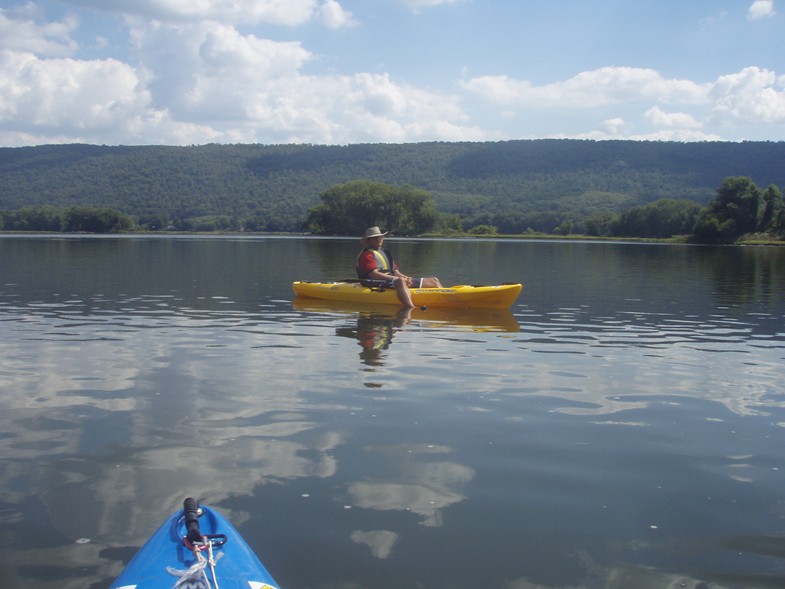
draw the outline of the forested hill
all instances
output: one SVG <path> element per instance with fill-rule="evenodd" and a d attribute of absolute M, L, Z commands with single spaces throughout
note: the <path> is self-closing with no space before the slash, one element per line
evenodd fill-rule
<path fill-rule="evenodd" d="M 175 221 L 199 216 L 222 215 L 261 220 L 260 228 L 273 231 L 299 230 L 309 208 L 319 203 L 319 194 L 332 185 L 362 179 L 397 185 L 407 184 L 429 191 L 441 213 L 455 213 L 470 222 L 501 215 L 520 220 L 521 225 L 548 230 L 561 219 L 582 217 L 606 211 L 620 211 L 663 198 L 690 198 L 704 205 L 714 197 L 717 188 L 727 176 L 747 176 L 760 186 L 785 186 L 785 142 L 703 143 L 555 140 L 524 140 L 482 143 L 368 144 L 341 146 L 283 145 L 214 145 L 175 147 L 158 146 L 120 147 L 85 145 L 55 145 L 19 148 L 0 148 L 0 210 L 12 210 L 32 205 L 50 204 L 59 207 L 78 205 L 113 208 L 138 217 L 156 215 Z"/>

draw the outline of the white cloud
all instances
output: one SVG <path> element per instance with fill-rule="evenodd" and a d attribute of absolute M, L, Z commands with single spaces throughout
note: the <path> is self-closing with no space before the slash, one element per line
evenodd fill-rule
<path fill-rule="evenodd" d="M 487 76 L 470 79 L 463 84 L 466 89 L 481 96 L 491 102 L 524 106 L 549 107 L 591 108 L 611 104 L 616 104 L 643 99 L 694 104 L 705 102 L 709 87 L 688 80 L 666 79 L 653 69 L 622 67 L 607 67 L 584 72 L 564 81 L 540 86 L 536 86 L 527 81 L 513 79 L 506 76 Z"/>
<path fill-rule="evenodd" d="M 468 118 L 459 105 L 458 98 L 399 84 L 385 74 L 305 75 L 302 70 L 315 57 L 298 42 L 280 42 L 242 34 L 231 25 L 218 23 L 165 23 L 133 19 L 128 21 L 137 67 L 115 60 L 46 59 L 24 52 L 4 52 L 0 73 L 0 137 L 6 145 L 72 141 L 108 143 L 202 143 L 206 142 L 347 143 L 366 141 L 400 142 L 426 140 L 482 140 L 490 134 L 468 124 Z"/>
<path fill-rule="evenodd" d="M 723 137 L 716 134 L 704 132 L 699 130 L 681 129 L 664 129 L 647 132 L 629 132 L 629 126 L 625 125 L 624 133 L 607 126 L 603 123 L 599 129 L 587 133 L 571 134 L 553 134 L 548 137 L 559 139 L 580 139 L 600 141 L 604 140 L 619 139 L 639 141 L 687 142 L 710 141 L 724 141 Z"/>
<path fill-rule="evenodd" d="M 645 112 L 644 119 L 655 127 L 666 128 L 691 129 L 696 129 L 701 127 L 701 123 L 697 121 L 694 117 L 686 113 L 668 113 L 655 106 Z"/>
<path fill-rule="evenodd" d="M 312 56 L 297 42 L 277 42 L 248 35 L 241 35 L 233 26 L 214 23 L 170 25 L 139 23 L 133 25 L 132 38 L 136 53 L 149 81 L 148 86 L 153 104 L 159 108 L 166 108 L 176 116 L 201 120 L 239 120 L 247 116 L 247 104 L 268 92 L 276 80 L 298 75 L 299 70 Z"/>
<path fill-rule="evenodd" d="M 353 26 L 358 24 L 350 12 L 346 11 L 336 0 L 324 0 L 318 12 L 320 21 L 329 28 L 336 29 Z"/>
<path fill-rule="evenodd" d="M 387 75 L 362 73 L 348 76 L 317 77 L 297 76 L 277 81 L 248 103 L 250 123 L 258 132 L 275 141 L 329 143 L 376 142 L 395 142 L 431 140 L 435 137 L 445 140 L 463 140 L 480 139 L 485 137 L 479 129 L 464 126 L 465 116 L 457 104 L 456 99 L 396 84 Z"/>
<path fill-rule="evenodd" d="M 52 126 L 61 125 L 66 120 L 71 127 L 99 126 L 138 110 L 149 98 L 137 89 L 138 80 L 132 68 L 115 60 L 80 61 L 68 58 L 41 60 L 29 53 L 5 52 L 0 55 L 0 120 L 17 117 L 35 125 Z"/>
<path fill-rule="evenodd" d="M 748 10 L 747 16 L 749 20 L 757 20 L 775 15 L 774 4 L 774 0 L 755 0 L 750 6 Z"/>
<path fill-rule="evenodd" d="M 609 119 L 603 121 L 600 127 L 600 131 L 604 134 L 610 136 L 620 136 L 622 132 L 626 126 L 626 122 L 623 118 L 618 117 Z"/>
<path fill-rule="evenodd" d="M 716 129 L 732 130 L 737 138 L 744 138 L 741 129 L 755 129 L 764 136 L 775 135 L 766 125 L 785 123 L 785 77 L 755 66 L 702 83 L 687 79 L 667 78 L 653 68 L 607 67 L 581 72 L 570 78 L 542 85 L 505 75 L 475 77 L 460 82 L 455 93 L 401 84 L 394 75 L 385 72 L 315 73 L 321 58 L 300 41 L 278 41 L 252 34 L 238 24 L 262 22 L 293 26 L 310 22 L 337 29 L 359 24 L 338 0 L 140 0 L 131 4 L 120 0 L 62 0 L 72 6 L 91 6 L 123 15 L 130 39 L 129 55 L 121 59 L 76 59 L 88 49 L 76 44 L 81 23 L 72 15 L 48 24 L 32 2 L 15 9 L 0 9 L 0 141 L 7 146 L 52 142 L 129 143 L 202 143 L 207 142 L 332 143 L 484 140 L 562 135 L 569 125 L 572 137 L 658 138 L 680 140 L 714 139 Z M 412 9 L 444 3 L 438 0 L 406 0 Z M 89 42 L 106 47 L 107 39 L 89 30 Z M 773 13 L 773 3 L 756 2 L 758 14 Z"/>
<path fill-rule="evenodd" d="M 149 93 L 141 84 L 137 72 L 128 65 L 113 59 L 84 61 L 67 58 L 39 59 L 31 53 L 0 52 L 0 140 L 5 145 L 78 142 L 109 143 L 171 142 L 200 143 L 216 140 L 221 134 L 212 129 L 188 122 L 180 123 L 171 120 L 166 109 L 159 110 L 151 107 Z"/>
<path fill-rule="evenodd" d="M 785 124 L 785 76 L 777 77 L 775 73 L 769 70 L 756 67 L 748 67 L 737 73 L 721 76 L 714 85 L 712 93 L 714 101 L 714 113 L 720 115 L 728 115 L 741 120 L 767 124 L 776 123 Z"/>
<path fill-rule="evenodd" d="M 199 56 L 203 75 L 219 82 L 232 81 L 236 84 L 257 84 L 261 81 L 280 76 L 285 76 L 297 71 L 312 56 L 297 42 L 279 42 L 258 38 L 253 35 L 240 35 L 234 27 L 222 26 L 211 26 L 204 33 L 202 42 L 199 48 Z"/>
<path fill-rule="evenodd" d="M 78 19 L 73 16 L 67 16 L 62 21 L 39 24 L 36 20 L 40 15 L 33 5 L 29 4 L 22 9 L 13 11 L 0 8 L 0 50 L 5 50 L 29 52 L 44 56 L 54 56 L 63 57 L 71 55 L 75 52 L 78 44 L 70 37 L 79 24 Z"/>
<path fill-rule="evenodd" d="M 229 25 L 150 25 L 137 23 L 133 35 L 138 54 L 151 78 L 149 85 L 152 103 L 184 120 L 196 120 L 224 130 L 236 141 L 346 143 L 358 141 L 401 141 L 423 139 L 461 140 L 484 137 L 477 129 L 463 127 L 466 117 L 457 104 L 457 99 L 397 84 L 387 74 L 368 74 L 307 76 L 301 70 L 314 57 L 297 42 L 277 42 L 241 34 Z"/>
<path fill-rule="evenodd" d="M 726 128 L 737 126 L 741 122 L 763 125 L 785 123 L 785 76 L 778 77 L 772 71 L 756 67 L 748 67 L 737 73 L 721 76 L 711 83 L 697 83 L 689 80 L 667 79 L 654 70 L 630 68 L 605 68 L 581 73 L 565 81 L 539 86 L 525 80 L 517 80 L 504 76 L 488 76 L 471 79 L 462 84 L 468 91 L 490 104 L 501 104 L 506 111 L 513 107 L 526 112 L 534 108 L 542 112 L 560 108 L 563 112 L 617 109 L 628 109 L 640 103 L 649 103 L 642 121 L 657 129 L 645 137 L 667 140 L 704 140 L 709 137 L 718 138 L 715 134 L 701 130 L 710 123 Z M 628 134 L 632 129 L 627 116 L 605 118 L 597 133 L 618 136 L 624 128 L 628 138 L 641 138 L 637 135 Z M 666 112 L 657 105 L 676 104 L 690 107 L 695 113 Z"/>

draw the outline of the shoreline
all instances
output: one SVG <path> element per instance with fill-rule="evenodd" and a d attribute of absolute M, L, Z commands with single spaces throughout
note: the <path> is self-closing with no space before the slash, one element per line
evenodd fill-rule
<path fill-rule="evenodd" d="M 415 236 L 399 236 L 391 235 L 392 238 L 449 239 L 496 239 L 500 240 L 517 239 L 551 241 L 585 241 L 625 243 L 679 244 L 690 245 L 767 246 L 785 246 L 785 239 L 751 236 L 741 238 L 733 242 L 703 242 L 691 241 L 689 236 L 676 236 L 664 238 L 593 236 L 576 234 L 564 235 L 534 233 L 530 234 L 518 234 L 427 233 Z M 132 231 L 108 233 L 24 231 L 16 231 L 0 230 L 0 236 L 45 236 L 49 237 L 60 236 L 76 237 L 95 236 L 200 236 L 206 237 L 215 236 L 237 236 L 282 237 L 344 238 L 351 239 L 351 236 L 331 235 L 316 235 L 308 233 L 286 232 L 264 232 L 218 231 L 207 232 L 191 231 Z"/>

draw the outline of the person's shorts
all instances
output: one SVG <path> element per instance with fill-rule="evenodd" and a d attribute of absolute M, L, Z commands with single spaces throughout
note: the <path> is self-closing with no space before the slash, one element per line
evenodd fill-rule
<path fill-rule="evenodd" d="M 412 277 L 412 284 L 411 288 L 422 288 L 422 284 L 424 279 L 423 277 L 416 278 L 418 277 Z M 391 288 L 393 286 L 393 282 L 391 281 L 389 282 Z"/>

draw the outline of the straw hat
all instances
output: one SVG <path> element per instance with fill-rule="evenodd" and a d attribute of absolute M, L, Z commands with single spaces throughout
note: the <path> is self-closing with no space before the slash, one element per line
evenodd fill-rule
<path fill-rule="evenodd" d="M 368 239 L 374 237 L 385 236 L 388 232 L 381 232 L 378 226 L 367 228 L 364 235 L 361 239 L 361 244 L 366 245 Z"/>

